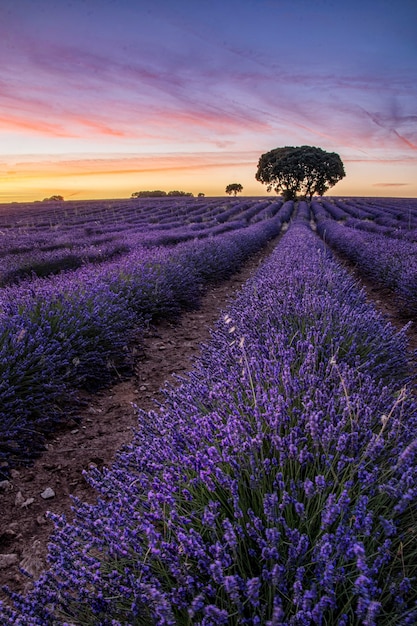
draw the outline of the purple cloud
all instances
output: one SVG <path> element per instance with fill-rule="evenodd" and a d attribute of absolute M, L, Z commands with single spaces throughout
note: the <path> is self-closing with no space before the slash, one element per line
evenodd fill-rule
<path fill-rule="evenodd" d="M 325 2 L 251 0 L 224 2 L 213 0 L 209 6 L 184 0 L 154 0 L 151 6 L 126 0 L 55 3 L 50 0 L 3 0 L 0 9 L 0 131 L 4 135 L 3 146 L 12 146 L 15 154 L 22 143 L 36 150 L 35 138 L 60 154 L 70 144 L 72 152 L 132 152 L 137 146 L 144 154 L 191 151 L 265 151 L 277 146 L 309 143 L 340 152 L 345 160 L 370 162 L 383 160 L 404 161 L 417 150 L 417 83 L 415 79 L 416 51 L 410 27 L 415 12 L 411 3 L 390 11 L 371 11 L 371 0 L 327 11 Z"/>

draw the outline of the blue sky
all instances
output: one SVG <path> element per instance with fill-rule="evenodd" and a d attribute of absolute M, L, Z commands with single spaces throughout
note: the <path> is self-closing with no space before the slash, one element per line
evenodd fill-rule
<path fill-rule="evenodd" d="M 342 2 L 333 0 L 211 0 L 207 1 L 51 0 L 1 0 L 0 13 L 0 201 L 31 200 L 57 193 L 73 199 L 95 197 L 129 197 L 133 191 L 152 188 L 177 189 L 222 196 L 226 183 L 240 182 L 249 196 L 267 193 L 254 178 L 259 155 L 278 146 L 309 144 L 340 153 L 348 176 L 331 191 L 336 195 L 417 196 L 417 3 L 410 0 L 370 0 Z"/>

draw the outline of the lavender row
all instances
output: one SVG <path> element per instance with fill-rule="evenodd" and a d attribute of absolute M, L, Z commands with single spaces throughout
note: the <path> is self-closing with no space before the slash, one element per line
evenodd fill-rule
<path fill-rule="evenodd" d="M 415 624 L 417 617 L 416 596 L 415 509 L 417 491 L 416 452 L 417 406 L 402 386 L 406 368 L 404 333 L 397 334 L 367 302 L 350 276 L 338 265 L 308 225 L 308 207 L 303 203 L 298 217 L 267 262 L 247 285 L 216 329 L 192 375 L 175 390 L 166 389 L 166 401 L 158 412 L 139 413 L 139 426 L 133 443 L 120 452 L 112 469 L 90 471 L 89 480 L 101 496 L 95 506 L 77 502 L 73 524 L 55 516 L 56 532 L 50 547 L 50 568 L 25 598 L 14 596 L 15 608 L 0 610 L 4 625 L 23 626 L 222 625 L 309 626 L 319 624 L 379 626 Z"/>
<path fill-rule="evenodd" d="M 131 362 L 130 342 L 134 336 L 138 338 L 150 319 L 177 316 L 183 309 L 197 306 L 205 284 L 222 280 L 238 270 L 245 260 L 279 232 L 282 222 L 278 217 L 247 228 L 242 232 L 226 234 L 201 242 L 189 242 L 173 249 L 137 250 L 122 258 L 95 268 L 86 268 L 46 280 L 38 279 L 2 290 L 0 317 L 0 458 L 5 473 L 13 463 L 28 460 L 41 449 L 45 432 L 66 416 L 69 396 L 72 389 L 83 387 L 92 388 L 109 381 L 116 371 L 122 373 Z"/>
<path fill-rule="evenodd" d="M 373 219 L 377 222 L 405 230 L 410 229 L 415 229 L 417 226 L 417 200 L 414 198 L 365 198 L 363 199 L 354 199 L 355 205 L 359 204 L 373 215 Z"/>
<path fill-rule="evenodd" d="M 52 250 L 32 249 L 27 253 L 15 255 L 9 255 L 1 260 L 0 281 L 0 287 L 18 283 L 30 277 L 45 277 L 69 270 L 73 270 L 82 267 L 83 265 L 101 263 L 129 252 L 131 246 L 121 241 L 104 242 L 98 245 L 91 245 L 87 246 L 77 245 Z"/>
<path fill-rule="evenodd" d="M 376 199 L 370 200 L 353 198 L 341 200 L 336 198 L 329 200 L 321 198 L 320 201 L 315 201 L 316 208 L 321 216 L 344 222 L 347 226 L 386 235 L 392 237 L 414 241 L 417 241 L 417 201 L 413 199 Z"/>
<path fill-rule="evenodd" d="M 168 226 L 165 230 L 157 227 L 152 235 L 142 235 L 140 241 L 141 245 L 149 246 L 162 245 L 171 245 L 191 239 L 207 237 L 248 227 L 249 225 L 273 218 L 277 215 L 280 217 L 281 222 L 286 222 L 290 219 L 293 209 L 293 202 L 282 203 L 282 201 L 260 203 L 248 203 L 249 209 L 244 205 L 240 206 L 237 214 L 236 210 L 223 212 L 216 216 L 214 223 L 207 224 L 193 221 L 181 226 L 174 228 Z M 237 217 L 240 219 L 232 219 L 232 217 Z"/>
<path fill-rule="evenodd" d="M 0 286 L 15 283 L 30 276 L 45 276 L 80 267 L 89 263 L 96 263 L 125 253 L 139 245 L 147 246 L 174 245 L 191 239 L 208 237 L 247 227 L 252 223 L 273 217 L 282 206 L 282 201 L 274 202 L 269 201 L 261 202 L 252 200 L 245 203 L 236 202 L 218 206 L 218 202 L 214 205 L 198 206 L 198 217 L 184 201 L 181 209 L 171 206 L 167 221 L 163 220 L 160 213 L 153 211 L 152 216 L 141 214 L 140 222 L 136 223 L 136 216 L 132 206 L 130 210 L 130 220 L 125 211 L 113 212 L 119 218 L 104 227 L 100 221 L 91 221 L 85 226 L 62 224 L 40 235 L 37 230 L 29 229 L 22 233 L 17 229 L 3 237 L 3 245 L 0 253 L 2 257 L 2 266 L 0 274 Z"/>
<path fill-rule="evenodd" d="M 39 245 L 55 239 L 60 243 L 65 242 L 60 239 L 66 235 L 71 239 L 73 233 L 77 230 L 77 236 L 100 235 L 136 228 L 166 228 L 183 226 L 188 223 L 221 223 L 253 209 L 255 215 L 266 203 L 256 199 L 245 201 L 234 199 L 221 200 L 215 197 L 204 201 L 197 201 L 187 198 L 180 201 L 158 200 L 143 200 L 110 202 L 106 201 L 81 204 L 69 202 L 40 212 L 32 205 L 15 205 L 7 214 L 7 219 L 0 211 L 0 250 L 7 249 L 9 243 L 8 239 L 20 235 L 24 246 L 26 236 L 30 235 Z M 266 200 L 272 205 L 283 202 Z M 7 235 L 7 240 L 1 237 Z"/>
<path fill-rule="evenodd" d="M 18 254 L 13 247 L 9 256 L 2 259 L 0 275 L 0 286 L 4 286 L 17 283 L 29 277 L 39 277 L 51 276 L 70 269 L 73 270 L 89 264 L 100 263 L 122 255 L 141 246 L 147 247 L 171 246 L 188 241 L 212 237 L 223 233 L 236 231 L 247 227 L 251 224 L 244 220 L 230 220 L 229 214 L 225 219 L 220 220 L 213 225 L 200 228 L 199 224 L 184 224 L 179 228 L 168 227 L 163 229 L 159 228 L 154 232 L 149 227 L 144 231 L 134 232 L 130 231 L 122 236 L 112 236 L 96 238 L 93 245 L 83 245 L 81 240 L 77 240 L 77 232 L 73 233 L 73 243 L 59 244 L 57 250 L 54 245 L 29 246 L 30 238 L 25 242 L 25 253 Z M 254 223 L 278 217 L 282 223 L 290 219 L 293 209 L 293 202 L 282 203 L 282 201 L 274 202 L 250 203 L 251 208 L 251 217 Z M 123 229 L 127 230 L 129 226 L 124 225 Z"/>
<path fill-rule="evenodd" d="M 55 228 L 67 230 L 80 225 L 92 225 L 107 226 L 124 220 L 130 220 L 134 223 L 147 222 L 150 216 L 160 221 L 180 215 L 195 215 L 208 213 L 221 210 L 220 207 L 230 206 L 242 201 L 218 198 L 200 199 L 183 198 L 179 199 L 168 198 L 158 199 L 147 199 L 113 200 L 87 201 L 80 202 L 76 201 L 53 203 L 45 205 L 37 204 L 25 204 L 1 205 L 0 210 L 0 229 L 19 228 L 23 231 L 30 229 L 36 229 L 41 232 L 50 230 Z"/>
<path fill-rule="evenodd" d="M 378 285 L 392 290 L 397 297 L 396 303 L 401 312 L 408 317 L 415 317 L 417 313 L 417 244 L 406 240 L 389 238 L 381 234 L 350 228 L 346 225 L 342 225 L 331 219 L 327 219 L 321 215 L 320 210 L 314 202 L 312 208 L 317 224 L 317 230 L 321 237 L 338 252 L 354 264 L 361 274 Z"/>

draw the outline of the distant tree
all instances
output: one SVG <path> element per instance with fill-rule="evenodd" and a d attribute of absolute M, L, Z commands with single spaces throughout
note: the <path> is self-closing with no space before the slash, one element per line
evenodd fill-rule
<path fill-rule="evenodd" d="M 41 201 L 44 202 L 58 201 L 62 201 L 64 200 L 63 196 L 59 195 L 52 195 L 52 196 L 48 198 L 45 198 Z"/>
<path fill-rule="evenodd" d="M 131 198 L 146 197 L 163 197 L 167 196 L 171 197 L 175 197 L 179 196 L 184 197 L 184 196 L 188 197 L 192 197 L 194 195 L 190 192 L 188 192 L 175 190 L 167 192 L 159 190 L 155 190 L 151 191 L 140 191 L 132 193 Z"/>
<path fill-rule="evenodd" d="M 205 197 L 205 194 L 203 192 L 199 192 L 198 195 L 198 197 Z"/>
<path fill-rule="evenodd" d="M 243 191 L 243 187 L 241 184 L 237 183 L 233 183 L 226 186 L 225 192 L 230 195 L 232 194 L 235 196 Z"/>
<path fill-rule="evenodd" d="M 190 192 L 187 192 L 174 190 L 173 191 L 169 191 L 167 195 L 171 197 L 174 196 L 182 196 L 191 197 L 194 195 Z"/>
<path fill-rule="evenodd" d="M 329 153 L 317 147 L 308 146 L 294 147 L 287 146 L 269 151 L 260 157 L 255 178 L 262 183 L 267 185 L 267 192 L 273 189 L 278 193 L 282 193 L 285 199 L 294 199 L 299 191 L 310 199 L 315 194 L 322 195 L 345 176 L 344 167 L 339 155 L 335 152 Z"/>
<path fill-rule="evenodd" d="M 157 190 L 153 190 L 155 191 L 140 191 L 132 193 L 132 198 L 143 197 L 163 197 L 167 195 L 165 191 Z"/>

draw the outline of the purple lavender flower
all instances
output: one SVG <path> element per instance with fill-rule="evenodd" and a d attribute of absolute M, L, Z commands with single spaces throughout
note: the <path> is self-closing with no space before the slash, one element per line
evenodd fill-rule
<path fill-rule="evenodd" d="M 416 437 L 417 406 L 404 391 L 396 366 L 404 362 L 404 343 L 368 303 L 359 289 L 309 227 L 308 209 L 304 206 L 270 258 L 247 284 L 216 328 L 192 374 L 176 388 L 167 391 L 163 410 L 139 415 L 139 427 L 133 442 L 119 453 L 112 468 L 87 476 L 101 496 L 96 505 L 76 504 L 74 523 L 58 520 L 50 554 L 50 569 L 27 597 L 15 600 L 15 613 L 2 612 L 22 620 L 33 613 L 43 626 L 57 626 L 61 614 L 81 623 L 86 610 L 91 623 L 176 624 L 191 620 L 197 624 L 346 624 L 350 621 L 387 624 L 394 618 L 401 624 L 415 609 L 413 552 L 401 549 L 408 537 L 416 500 L 417 476 L 412 463 L 398 465 L 398 457 Z M 383 445 L 374 446 L 378 434 Z M 390 417 L 381 425 L 381 415 Z"/>

